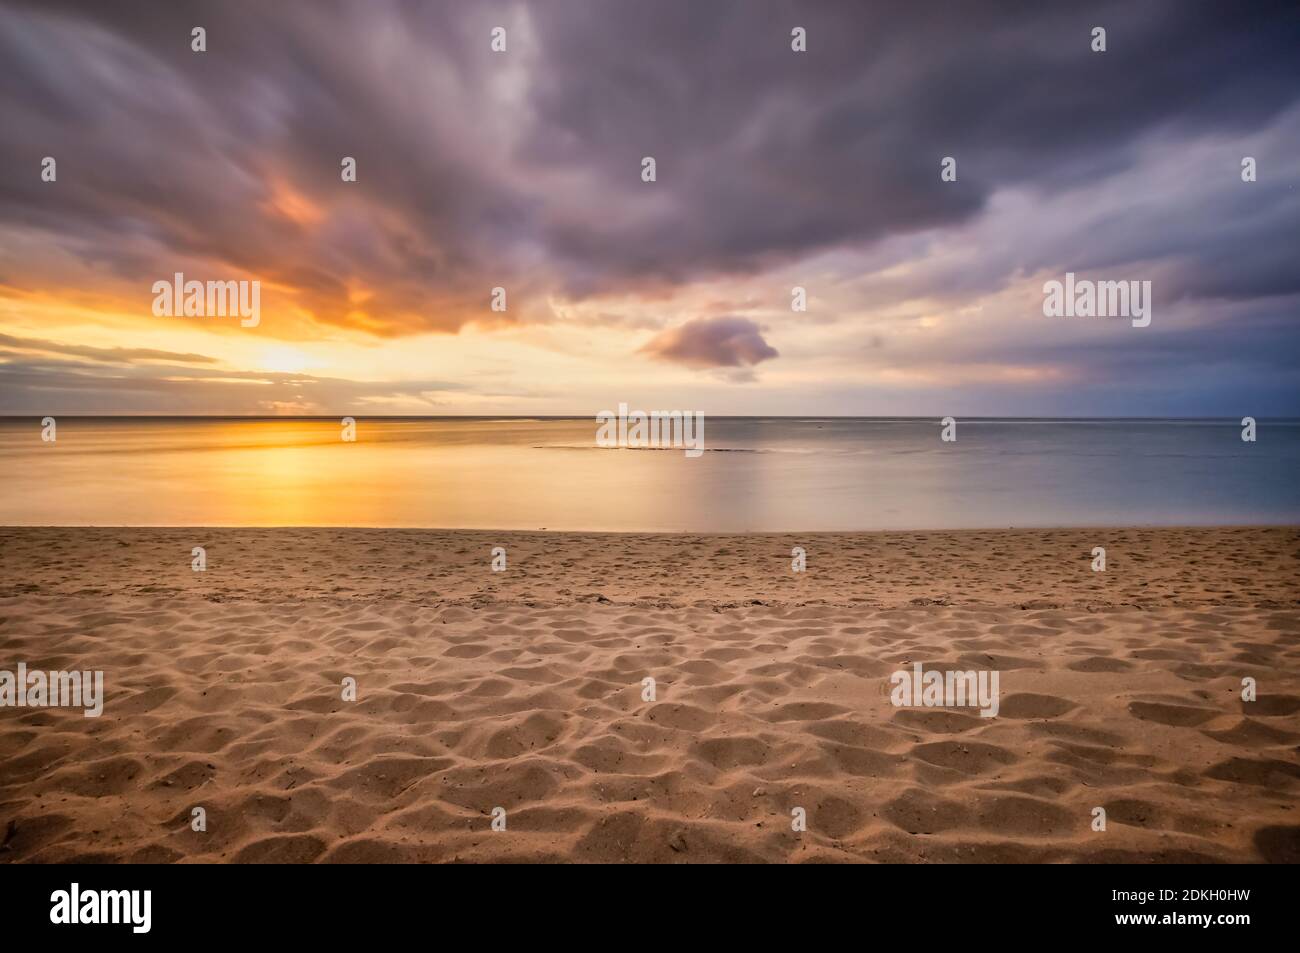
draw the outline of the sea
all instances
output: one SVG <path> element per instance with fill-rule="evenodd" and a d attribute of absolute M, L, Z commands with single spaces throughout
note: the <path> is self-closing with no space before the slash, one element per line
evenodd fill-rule
<path fill-rule="evenodd" d="M 944 441 L 944 424 L 933 418 L 706 417 L 700 455 L 677 448 L 601 447 L 595 418 L 453 417 L 357 418 L 351 433 L 342 418 L 60 417 L 50 427 L 39 418 L 0 417 L 0 525 L 189 526 L 345 526 L 684 533 L 1114 526 L 1300 524 L 1300 419 L 1259 419 L 1253 441 L 1244 441 L 1241 419 L 1119 419 L 957 418 Z"/>

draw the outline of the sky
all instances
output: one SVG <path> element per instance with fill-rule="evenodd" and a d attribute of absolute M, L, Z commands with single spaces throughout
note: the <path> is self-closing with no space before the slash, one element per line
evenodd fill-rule
<path fill-rule="evenodd" d="M 802 2 L 658 0 L 168 2 L 0 0 L 0 414 L 434 414 L 589 415 L 618 406 L 746 415 L 1300 416 L 1300 7 L 1293 2 Z M 1151 321 L 1044 315 L 1044 284 L 1069 274 L 1090 281 L 1151 281 Z M 186 280 L 260 282 L 257 326 L 233 316 L 156 314 L 154 283 Z M 792 309 L 794 287 L 806 289 L 806 310 Z M 356 181 L 343 181 L 344 157 L 355 159 Z M 1255 181 L 1243 181 L 1243 158 L 1254 158 Z"/>

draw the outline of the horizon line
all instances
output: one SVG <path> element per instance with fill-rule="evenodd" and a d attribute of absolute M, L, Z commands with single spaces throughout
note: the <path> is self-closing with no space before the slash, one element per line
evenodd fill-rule
<path fill-rule="evenodd" d="M 145 413 L 95 414 L 77 413 L 29 414 L 0 414 L 0 421 L 39 420 L 46 416 L 55 418 L 104 420 L 216 420 L 268 421 L 281 420 L 337 420 L 344 417 L 372 420 L 595 420 L 597 415 L 592 413 L 580 414 L 369 414 L 353 411 L 340 414 L 244 415 L 234 414 L 167 414 Z M 933 415 L 836 415 L 814 414 L 716 414 L 698 411 L 681 411 L 681 413 L 701 413 L 707 418 L 730 420 L 863 420 L 890 421 L 941 420 L 948 415 L 958 420 L 1015 421 L 1157 421 L 1208 421 L 1237 422 L 1242 418 L 1220 415 L 1157 416 L 1107 416 L 1085 415 L 1074 416 L 963 415 L 959 414 Z M 1251 419 L 1278 421 L 1300 421 L 1300 416 L 1256 416 Z M 667 413 L 671 411 L 634 410 L 629 413 Z"/>

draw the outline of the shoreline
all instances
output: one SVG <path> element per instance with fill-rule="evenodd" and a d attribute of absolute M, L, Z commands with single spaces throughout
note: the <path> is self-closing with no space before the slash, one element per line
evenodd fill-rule
<path fill-rule="evenodd" d="M 46 592 L 62 594 L 165 593 L 270 601 L 314 598 L 395 599 L 427 604 L 494 602 L 556 606 L 595 601 L 654 606 L 728 605 L 751 601 L 773 606 L 820 604 L 884 608 L 911 605 L 1038 606 L 1090 608 L 1219 606 L 1300 607 L 1300 527 L 1254 527 L 916 531 L 912 532 L 699 534 L 320 528 L 0 527 L 0 595 Z M 192 549 L 204 546 L 208 569 L 192 572 Z M 505 548 L 506 572 L 490 571 L 496 546 Z M 1106 548 L 1106 571 L 1092 571 L 1094 548 Z M 806 572 L 792 572 L 793 548 L 805 550 Z"/>

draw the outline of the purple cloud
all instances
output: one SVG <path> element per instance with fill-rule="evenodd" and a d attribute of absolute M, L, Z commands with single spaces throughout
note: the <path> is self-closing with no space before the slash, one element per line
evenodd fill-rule
<path fill-rule="evenodd" d="M 760 326 L 749 319 L 731 316 L 714 318 L 699 318 L 661 332 L 640 348 L 638 353 L 645 353 L 655 358 L 694 368 L 707 368 L 752 366 L 780 355 L 765 341 Z"/>

